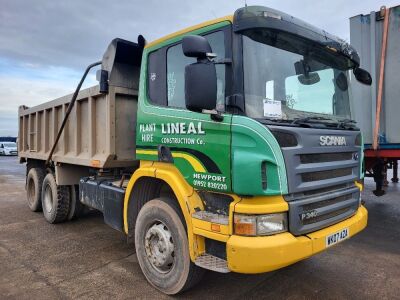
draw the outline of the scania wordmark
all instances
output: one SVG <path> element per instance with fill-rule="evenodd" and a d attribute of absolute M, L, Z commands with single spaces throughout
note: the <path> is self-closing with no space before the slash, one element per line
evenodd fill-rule
<path fill-rule="evenodd" d="M 19 110 L 19 157 L 27 166 L 26 190 L 29 207 L 34 211 L 42 211 L 48 223 L 58 223 L 77 217 L 85 206 L 102 211 L 106 224 L 125 233 L 134 244 L 141 269 L 150 283 L 164 293 L 175 294 L 187 289 L 200 280 L 205 269 L 221 272 L 258 273 L 275 270 L 309 257 L 353 236 L 367 226 L 367 212 L 361 202 L 363 147 L 362 136 L 351 117 L 353 100 L 348 90 L 350 71 L 359 82 L 371 84 L 370 74 L 359 67 L 360 63 L 356 50 L 342 40 L 284 13 L 262 6 L 249 6 L 237 10 L 233 15 L 194 26 L 149 43 L 140 35 L 137 43 L 116 39 L 112 41 L 101 61 L 89 66 L 74 94 L 31 108 L 22 105 Z M 98 75 L 99 85 L 79 92 L 80 87 L 90 67 L 101 65 Z"/>

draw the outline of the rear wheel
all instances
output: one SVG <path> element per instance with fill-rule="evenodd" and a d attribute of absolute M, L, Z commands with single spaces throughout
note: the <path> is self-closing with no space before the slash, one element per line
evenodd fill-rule
<path fill-rule="evenodd" d="M 135 229 L 135 242 L 136 252 L 140 266 L 145 276 L 150 283 L 159 290 L 167 294 L 173 295 L 188 289 L 197 283 L 201 278 L 205 271 L 198 267 L 191 262 L 190 258 L 187 235 L 183 221 L 183 217 L 172 199 L 160 198 L 147 202 L 141 209 L 137 218 Z"/>
<path fill-rule="evenodd" d="M 41 196 L 41 192 L 43 180 L 45 176 L 45 173 L 43 169 L 39 168 L 31 168 L 28 173 L 26 183 L 27 200 L 28 204 L 29 207 L 32 211 L 37 212 L 42 210 Z"/>
<path fill-rule="evenodd" d="M 46 220 L 50 223 L 58 223 L 62 222 L 66 220 L 68 216 L 70 204 L 70 190 L 69 186 L 58 186 L 55 179 L 53 174 L 49 173 L 45 177 L 43 181 L 42 188 L 42 201 L 43 213 Z"/>
<path fill-rule="evenodd" d="M 83 209 L 83 204 L 80 202 L 79 197 L 79 187 L 76 185 L 71 185 L 70 187 L 69 185 L 70 193 L 70 206 L 68 215 L 67 220 L 70 220 L 75 219 L 81 216 Z"/>

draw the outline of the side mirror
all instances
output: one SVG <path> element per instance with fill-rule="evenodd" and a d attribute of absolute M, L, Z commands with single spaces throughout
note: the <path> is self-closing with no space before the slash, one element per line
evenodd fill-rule
<path fill-rule="evenodd" d="M 216 69 L 215 65 L 211 62 L 198 62 L 185 66 L 185 94 L 186 108 L 192 111 L 201 112 L 203 109 L 208 110 L 212 110 L 216 108 L 217 92 L 217 82 Z"/>
<path fill-rule="evenodd" d="M 188 35 L 183 38 L 182 43 L 183 54 L 188 57 L 193 57 L 197 58 L 197 63 L 190 64 L 185 67 L 185 96 L 186 106 L 188 110 L 199 112 L 203 110 L 212 110 L 216 108 L 217 92 L 217 83 L 216 68 L 213 62 L 212 62 L 207 58 L 214 57 L 212 49 L 206 38 L 196 35 Z"/>
<path fill-rule="evenodd" d="M 108 71 L 101 69 L 96 72 L 96 78 L 99 82 L 99 89 L 100 93 L 105 94 L 107 94 L 109 90 L 108 79 Z"/>
<path fill-rule="evenodd" d="M 356 79 L 360 82 L 367 85 L 371 85 L 372 83 L 372 78 L 369 72 L 361 68 L 355 68 L 353 71 L 353 73 Z"/>
<path fill-rule="evenodd" d="M 184 55 L 188 57 L 194 57 L 200 59 L 204 59 L 208 57 L 209 56 L 207 55 L 212 53 L 212 49 L 207 39 L 201 36 L 195 35 L 189 35 L 182 38 L 182 47 Z"/>

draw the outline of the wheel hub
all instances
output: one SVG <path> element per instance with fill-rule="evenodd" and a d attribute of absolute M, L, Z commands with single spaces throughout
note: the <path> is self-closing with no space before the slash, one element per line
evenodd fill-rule
<path fill-rule="evenodd" d="M 166 273 L 172 269 L 174 261 L 174 246 L 172 237 L 170 232 L 167 226 L 162 223 L 158 223 L 151 226 L 147 231 L 145 237 L 145 249 L 147 258 L 151 265 L 157 270 L 162 273 Z"/>

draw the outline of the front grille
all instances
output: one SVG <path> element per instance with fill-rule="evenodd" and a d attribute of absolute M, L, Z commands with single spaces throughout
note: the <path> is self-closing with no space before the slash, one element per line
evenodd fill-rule
<path fill-rule="evenodd" d="M 352 195 L 350 194 L 341 196 L 331 199 L 308 204 L 303 206 L 303 209 L 307 211 L 308 210 L 318 209 L 319 208 L 324 207 L 338 203 L 344 201 L 348 200 L 352 198 Z"/>
<path fill-rule="evenodd" d="M 281 147 L 285 162 L 288 186 L 288 193 L 284 196 L 289 206 L 288 220 L 290 232 L 295 235 L 301 235 L 316 231 L 341 221 L 353 215 L 358 210 L 360 192 L 354 183 L 359 177 L 361 164 L 359 159 L 362 153 L 361 144 L 355 144 L 356 138 L 361 132 L 346 130 L 336 130 L 321 128 L 310 128 L 275 126 L 267 126 L 272 130 L 283 132 L 296 137 L 297 143 L 295 147 Z M 321 145 L 322 136 L 339 137 L 347 141 L 342 145 Z"/>
<path fill-rule="evenodd" d="M 348 183 L 345 184 L 337 185 L 319 189 L 317 190 L 313 190 L 305 191 L 302 193 L 306 196 L 314 195 L 316 194 L 325 193 L 333 191 L 335 191 L 349 187 L 351 185 Z"/>
<path fill-rule="evenodd" d="M 334 178 L 347 176 L 352 175 L 352 168 L 343 168 L 339 169 L 336 169 L 323 171 L 311 172 L 301 174 L 302 181 L 305 182 L 310 182 L 314 181 L 323 180 Z"/>
<path fill-rule="evenodd" d="M 322 189 L 331 189 L 335 192 L 335 187 L 343 184 L 350 185 L 354 183 L 358 178 L 360 173 L 360 165 L 361 149 L 360 145 L 355 145 L 356 136 L 361 134 L 357 131 L 308 128 L 304 128 L 277 126 L 268 126 L 273 131 L 278 131 L 290 134 L 296 137 L 297 143 L 295 147 L 281 147 L 287 169 L 288 193 L 293 194 L 305 193 L 303 196 L 311 195 L 315 190 L 316 195 Z M 322 136 L 338 136 L 346 139 L 346 145 L 340 145 L 322 146 L 320 142 Z"/>
<path fill-rule="evenodd" d="M 317 163 L 329 162 L 334 161 L 351 160 L 353 156 L 353 152 L 340 152 L 338 153 L 327 153 L 307 154 L 301 154 L 300 157 L 300 161 L 302 164 Z"/>
<path fill-rule="evenodd" d="M 303 221 L 304 226 L 305 225 L 312 224 L 326 220 L 340 215 L 349 211 L 349 208 L 344 208 L 321 216 L 318 216 L 312 219 L 310 219 Z"/>
<path fill-rule="evenodd" d="M 353 215 L 357 210 L 359 206 L 359 190 L 353 183 L 352 187 L 326 193 L 315 194 L 305 198 L 303 193 L 299 194 L 289 195 L 291 199 L 288 203 L 289 205 L 289 228 L 291 233 L 295 235 L 300 235 L 315 231 L 339 222 Z"/>

